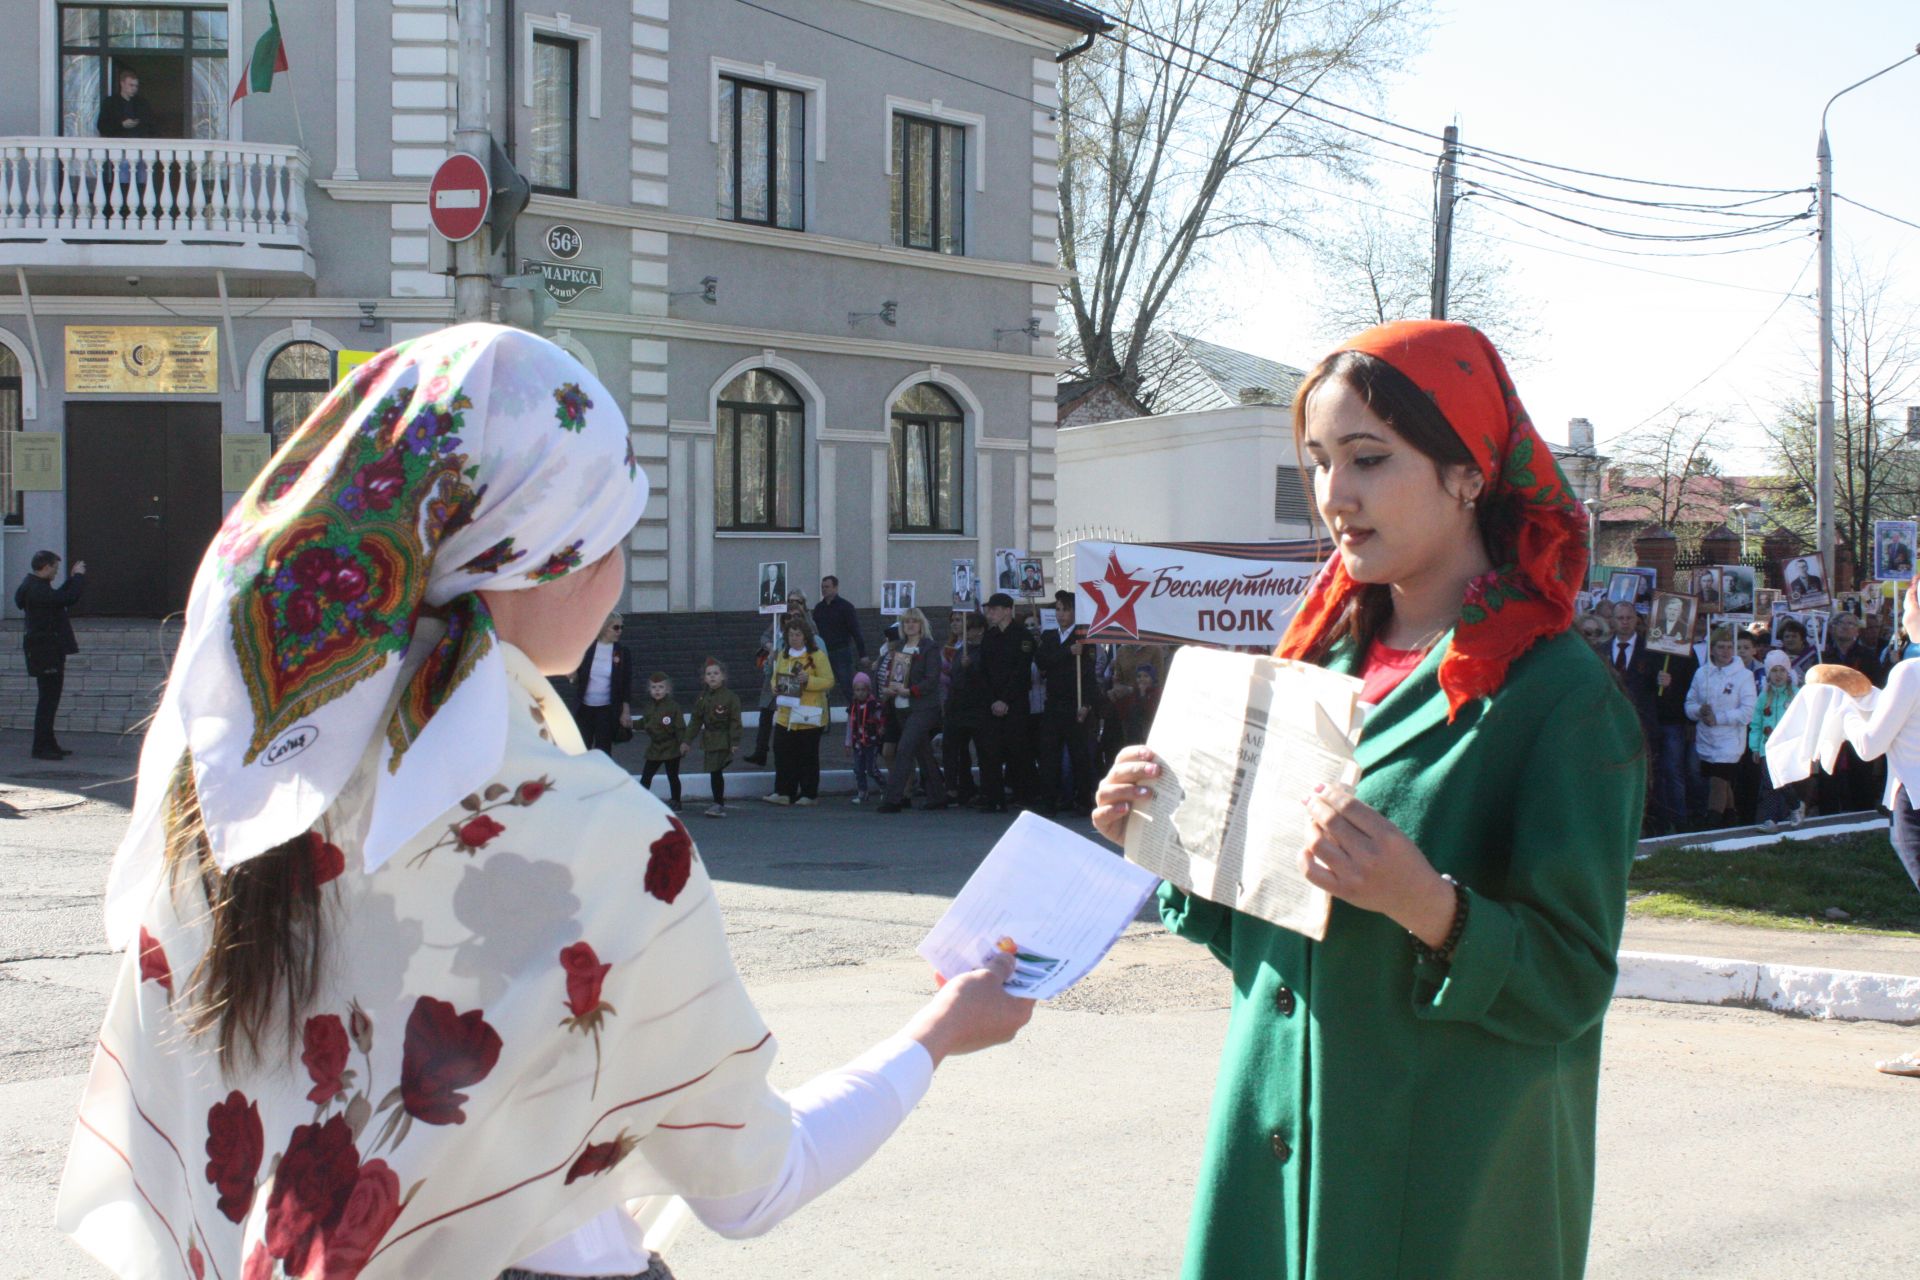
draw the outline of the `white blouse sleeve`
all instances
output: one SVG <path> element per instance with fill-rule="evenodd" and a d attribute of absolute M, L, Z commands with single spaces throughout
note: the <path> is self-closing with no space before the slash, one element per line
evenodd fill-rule
<path fill-rule="evenodd" d="M 1920 663 L 1902 663 L 1895 666 L 1884 688 L 1874 696 L 1871 712 L 1863 714 L 1857 705 L 1849 701 L 1842 708 L 1847 739 L 1862 760 L 1870 760 L 1884 755 L 1915 713 L 1916 703 L 1920 701 Z"/>
<path fill-rule="evenodd" d="M 786 1095 L 792 1112 L 792 1138 L 780 1176 L 768 1187 L 731 1197 L 710 1199 L 688 1198 L 693 1214 L 718 1235 L 736 1239 L 762 1234 L 844 1179 L 872 1156 L 920 1101 L 932 1081 L 933 1063 L 926 1050 L 914 1040 L 897 1036 L 873 1048 L 843 1068 L 820 1075 Z"/>

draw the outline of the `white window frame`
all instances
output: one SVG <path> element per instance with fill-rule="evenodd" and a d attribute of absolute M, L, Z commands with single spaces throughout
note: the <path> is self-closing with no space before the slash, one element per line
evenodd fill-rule
<path fill-rule="evenodd" d="M 532 65 L 535 34 L 542 34 L 573 41 L 579 48 L 579 61 L 585 92 L 580 97 L 589 118 L 601 118 L 601 28 L 574 21 L 567 13 L 548 15 L 525 13 L 522 17 L 517 54 L 521 93 L 521 106 L 529 110 L 534 106 Z"/>
<path fill-rule="evenodd" d="M 806 149 L 802 216 L 802 233 L 815 228 L 818 181 L 816 166 L 826 160 L 825 101 L 827 83 L 824 79 L 779 68 L 774 62 L 751 63 L 714 56 L 709 57 L 709 141 L 717 155 L 720 127 L 720 83 L 723 77 L 738 77 L 801 92 L 804 106 L 803 125 L 810 145 Z"/>
<path fill-rule="evenodd" d="M 940 100 L 923 102 L 887 95 L 881 131 L 883 173 L 891 183 L 895 176 L 892 161 L 894 119 L 901 114 L 964 127 L 969 172 L 962 183 L 962 243 L 959 255 L 946 255 L 923 249 L 916 252 L 934 252 L 938 256 L 972 257 L 975 237 L 977 195 L 985 190 L 984 137 L 985 115 L 949 108 Z M 890 213 L 886 242 L 900 249 L 909 247 L 895 242 Z"/>

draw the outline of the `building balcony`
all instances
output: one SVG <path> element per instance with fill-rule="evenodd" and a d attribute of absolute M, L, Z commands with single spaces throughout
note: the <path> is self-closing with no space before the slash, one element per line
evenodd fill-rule
<path fill-rule="evenodd" d="M 62 274 L 225 270 L 236 275 L 314 277 L 314 261 L 309 240 L 307 197 L 309 158 L 296 146 L 158 138 L 129 144 L 51 137 L 0 137 L 0 269 L 17 267 Z"/>

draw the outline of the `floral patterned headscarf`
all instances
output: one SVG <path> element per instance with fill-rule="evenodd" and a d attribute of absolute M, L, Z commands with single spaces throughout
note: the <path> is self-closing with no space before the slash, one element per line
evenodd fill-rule
<path fill-rule="evenodd" d="M 143 746 L 134 818 L 109 877 L 108 936 L 122 946 L 161 873 L 166 793 L 183 761 L 190 770 L 213 857 L 226 870 L 309 829 L 341 792 L 376 741 L 381 755 L 364 858 L 369 872 L 498 766 L 505 743 L 507 684 L 490 616 L 477 591 L 530 589 L 591 564 L 624 540 L 641 515 L 649 490 L 614 398 L 577 360 L 543 338 L 510 328 L 475 323 L 443 330 L 385 351 L 344 379 L 296 432 L 231 512 L 199 567 L 165 696 Z"/>
<path fill-rule="evenodd" d="M 1490 695 L 1500 687 L 1511 663 L 1538 639 L 1568 629 L 1588 564 L 1588 518 L 1520 401 L 1501 358 L 1487 338 L 1469 325 L 1439 321 L 1403 321 L 1375 327 L 1342 344 L 1338 351 L 1362 351 L 1392 366 L 1427 394 L 1468 449 L 1486 482 L 1478 502 L 1503 506 L 1512 535 L 1511 559 L 1469 584 L 1458 626 L 1438 672 L 1452 718 L 1469 701 Z M 1340 620 L 1361 589 L 1337 554 L 1318 576 L 1277 649 L 1280 657 L 1304 658 Z"/>

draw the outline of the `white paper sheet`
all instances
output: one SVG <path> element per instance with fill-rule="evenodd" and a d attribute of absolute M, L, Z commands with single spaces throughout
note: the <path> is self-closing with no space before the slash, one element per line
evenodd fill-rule
<path fill-rule="evenodd" d="M 1068 989 L 1100 961 L 1158 886 L 1158 878 L 1093 842 L 1031 813 L 1022 813 L 1003 835 L 917 950 L 940 975 L 950 977 L 979 967 L 997 950 L 1011 950 L 1016 958 L 1016 975 L 1005 987 L 1011 994 L 1045 1000 Z"/>

